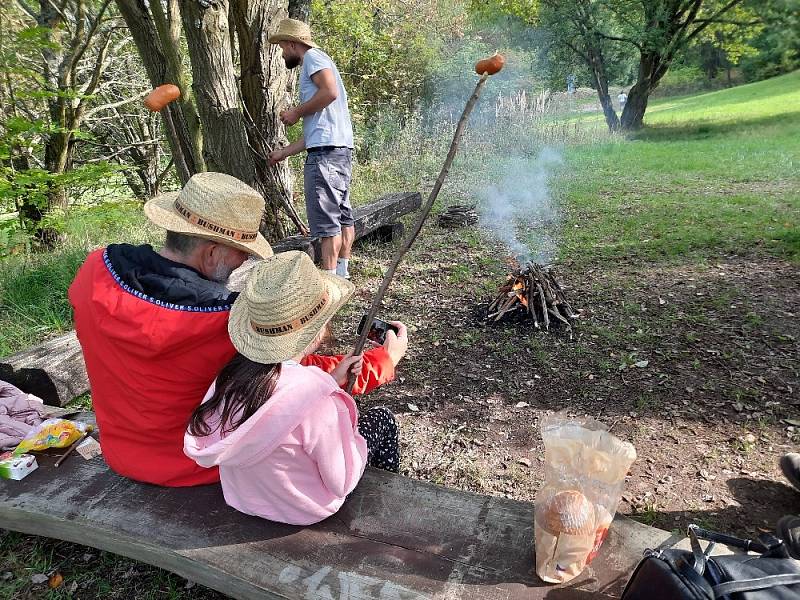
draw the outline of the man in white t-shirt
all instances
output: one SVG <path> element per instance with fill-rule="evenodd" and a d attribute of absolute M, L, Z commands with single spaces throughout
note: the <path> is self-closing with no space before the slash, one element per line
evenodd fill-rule
<path fill-rule="evenodd" d="M 618 99 L 621 112 L 624 108 L 628 97 L 624 90 L 621 90 L 619 94 L 618 95 Z"/>
<path fill-rule="evenodd" d="M 271 152 L 269 156 L 270 166 L 306 149 L 307 155 L 304 170 L 304 188 L 307 213 L 312 235 L 321 239 L 321 267 L 327 271 L 349 279 L 348 265 L 354 236 L 354 222 L 349 191 L 352 169 L 353 131 L 347 101 L 347 95 L 338 70 L 331 58 L 313 43 L 309 26 L 304 22 L 285 18 L 279 25 L 277 32 L 269 37 L 269 42 L 280 45 L 287 68 L 293 69 L 302 64 L 299 82 L 300 105 L 281 111 L 281 120 L 288 126 L 303 120 L 303 137 L 295 142 Z"/>

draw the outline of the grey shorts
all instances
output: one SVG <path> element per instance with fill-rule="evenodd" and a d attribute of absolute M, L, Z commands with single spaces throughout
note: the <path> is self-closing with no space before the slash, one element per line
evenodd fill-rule
<path fill-rule="evenodd" d="M 326 150 L 308 153 L 304 168 L 304 189 L 307 215 L 312 236 L 319 237 L 331 237 L 341 234 L 341 227 L 352 226 L 354 221 L 349 192 L 352 170 L 352 150 L 348 148 L 334 148 Z"/>

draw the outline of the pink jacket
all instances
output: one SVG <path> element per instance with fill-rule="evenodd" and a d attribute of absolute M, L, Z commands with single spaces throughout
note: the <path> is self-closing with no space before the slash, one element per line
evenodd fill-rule
<path fill-rule="evenodd" d="M 287 524 L 306 525 L 323 520 L 336 512 L 359 481 L 366 466 L 367 452 L 366 442 L 357 429 L 358 412 L 353 398 L 340 389 L 332 377 L 318 368 L 284 362 L 273 396 L 250 418 L 224 438 L 218 429 L 208 436 L 198 437 L 186 433 L 184 440 L 184 453 L 203 467 L 218 466 L 224 496 L 227 504 L 242 512 Z M 206 395 L 204 402 L 210 398 L 216 388 L 214 382 Z"/>

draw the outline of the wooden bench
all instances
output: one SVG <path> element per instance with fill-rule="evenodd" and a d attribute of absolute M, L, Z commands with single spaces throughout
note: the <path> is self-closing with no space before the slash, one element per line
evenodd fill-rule
<path fill-rule="evenodd" d="M 39 396 L 48 404 L 62 406 L 74 398 L 89 391 L 89 384 L 79 343 L 74 332 L 51 338 L 41 344 L 14 355 L 0 359 L 0 380 L 6 381 L 29 393 Z M 416 210 L 421 206 L 421 195 L 417 192 L 400 192 L 386 195 L 354 210 L 356 240 L 372 237 L 386 241 L 402 234 L 402 224 L 397 221 L 400 217 Z M 315 257 L 316 238 L 294 236 L 281 241 L 272 246 L 276 252 L 291 250 L 302 250 Z"/>
<path fill-rule="evenodd" d="M 581 599 L 617 597 L 646 547 L 654 547 L 666 540 L 669 534 L 618 516 L 599 555 L 578 579 L 561 586 L 544 585 L 533 570 L 533 504 L 462 492 L 368 468 L 359 486 L 336 515 L 310 528 L 282 525 L 237 512 L 225 505 L 219 484 L 189 488 L 165 488 L 133 482 L 111 472 L 100 457 L 87 461 L 75 454 L 55 470 L 54 457 L 39 454 L 40 468 L 22 481 L 0 481 L 0 527 L 88 545 L 158 566 L 235 598 L 386 600 L 457 599 Z"/>

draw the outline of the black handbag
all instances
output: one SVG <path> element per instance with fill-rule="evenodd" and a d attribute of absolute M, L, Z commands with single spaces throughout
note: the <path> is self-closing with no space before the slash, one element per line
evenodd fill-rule
<path fill-rule="evenodd" d="M 645 556 L 635 569 L 622 595 L 622 600 L 800 600 L 800 561 L 789 558 L 783 542 L 773 536 L 764 536 L 757 541 L 745 540 L 703 530 L 695 526 L 690 526 L 689 533 L 692 551 L 674 549 L 646 550 Z M 716 540 L 757 554 L 709 556 Z M 699 540 L 701 536 L 712 541 L 706 549 L 702 550 Z"/>

